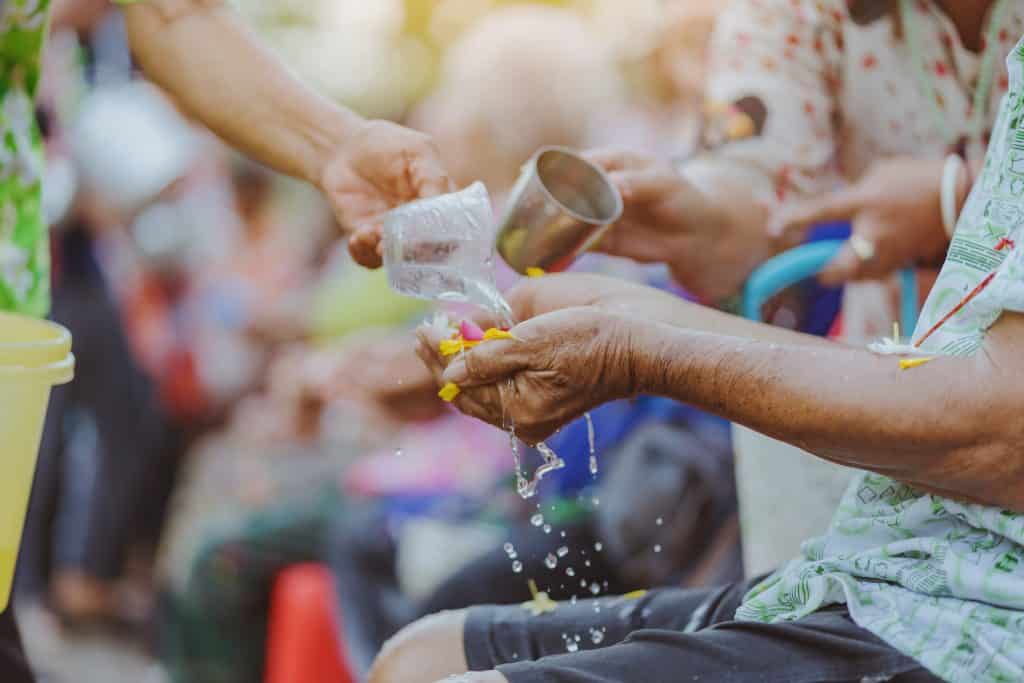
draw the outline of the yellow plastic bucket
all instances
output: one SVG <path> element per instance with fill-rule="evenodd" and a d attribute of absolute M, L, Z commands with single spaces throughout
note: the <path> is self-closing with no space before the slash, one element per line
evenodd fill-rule
<path fill-rule="evenodd" d="M 18 550 L 34 474 L 46 409 L 52 387 L 69 382 L 73 378 L 75 361 L 71 348 L 71 337 L 67 330 L 58 325 L 22 316 L 0 313 L 0 614 L 8 607 Z"/>

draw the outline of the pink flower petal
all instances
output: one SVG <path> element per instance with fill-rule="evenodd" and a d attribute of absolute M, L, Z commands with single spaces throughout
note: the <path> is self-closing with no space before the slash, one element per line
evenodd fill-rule
<path fill-rule="evenodd" d="M 471 321 L 463 320 L 460 326 L 460 332 L 463 339 L 467 341 L 474 341 L 478 342 L 484 340 L 485 333 L 482 329 Z"/>

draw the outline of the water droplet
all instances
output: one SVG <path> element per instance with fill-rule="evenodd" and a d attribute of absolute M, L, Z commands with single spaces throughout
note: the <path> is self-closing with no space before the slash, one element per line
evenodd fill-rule
<path fill-rule="evenodd" d="M 591 562 L 588 560 L 585 561 L 585 566 L 588 567 L 590 567 L 591 566 Z"/>
<path fill-rule="evenodd" d="M 571 577 L 575 577 L 575 570 L 571 567 L 570 567 L 566 569 L 566 574 Z"/>
<path fill-rule="evenodd" d="M 663 518 L 660 517 L 656 519 L 656 525 L 661 526 L 664 524 Z"/>
<path fill-rule="evenodd" d="M 563 538 L 566 538 L 566 531 L 564 530 L 560 532 L 560 536 Z"/>
<path fill-rule="evenodd" d="M 599 645 L 603 642 L 604 638 L 604 633 L 596 628 L 590 628 L 590 636 L 591 640 L 595 645 Z"/>
<path fill-rule="evenodd" d="M 403 454 L 403 452 L 401 448 L 397 448 L 395 451 L 395 456 L 397 457 L 401 457 Z"/>
<path fill-rule="evenodd" d="M 594 506 L 598 506 L 600 505 L 600 501 L 598 497 L 593 497 L 592 500 Z"/>
<path fill-rule="evenodd" d="M 508 555 L 508 559 L 513 560 L 517 559 L 518 557 L 517 552 L 513 551 Z"/>
<path fill-rule="evenodd" d="M 544 518 L 542 514 L 536 512 L 531 518 L 530 523 L 535 527 L 540 527 L 544 522 Z"/>
<path fill-rule="evenodd" d="M 570 599 L 570 604 L 574 606 L 577 602 L 577 595 L 573 594 Z"/>
<path fill-rule="evenodd" d="M 656 544 L 653 549 L 655 553 L 659 553 L 662 551 L 662 547 L 660 544 Z"/>
<path fill-rule="evenodd" d="M 512 554 L 514 551 L 514 547 L 512 543 L 510 542 L 506 542 L 503 547 L 506 554 Z"/>
<path fill-rule="evenodd" d="M 556 552 L 559 558 L 564 557 L 569 553 L 569 549 L 565 546 L 558 548 Z"/>
<path fill-rule="evenodd" d="M 548 554 L 545 560 L 545 565 L 550 569 L 554 569 L 557 565 L 557 559 L 554 554 Z"/>
<path fill-rule="evenodd" d="M 601 588 L 597 582 L 590 583 L 590 591 L 593 595 L 597 595 L 601 592 Z"/>
<path fill-rule="evenodd" d="M 596 613 L 600 613 L 601 609 L 601 605 L 599 601 L 595 601 L 594 606 L 594 612 Z"/>
<path fill-rule="evenodd" d="M 512 566 L 513 572 L 518 574 L 522 572 L 523 568 L 522 562 L 517 560 L 513 562 Z"/>
<path fill-rule="evenodd" d="M 576 642 L 580 642 L 581 638 L 577 633 L 575 636 L 574 634 L 574 639 Z"/>
<path fill-rule="evenodd" d="M 600 552 L 603 550 L 603 545 L 601 542 L 597 542 L 594 546 L 595 551 Z"/>
<path fill-rule="evenodd" d="M 589 413 L 585 413 L 584 417 L 586 422 L 589 448 L 589 466 L 591 475 L 596 477 L 598 473 L 598 465 L 595 446 L 595 433 L 593 421 Z"/>
<path fill-rule="evenodd" d="M 580 586 L 585 588 L 587 585 L 587 583 L 585 579 L 581 579 L 580 584 Z"/>
<path fill-rule="evenodd" d="M 578 651 L 579 647 L 578 643 L 574 640 L 568 640 L 566 643 L 566 648 L 569 653 L 574 653 Z"/>
<path fill-rule="evenodd" d="M 546 524 L 543 526 L 543 530 L 545 534 L 550 534 L 552 530 L 552 528 L 550 524 Z"/>

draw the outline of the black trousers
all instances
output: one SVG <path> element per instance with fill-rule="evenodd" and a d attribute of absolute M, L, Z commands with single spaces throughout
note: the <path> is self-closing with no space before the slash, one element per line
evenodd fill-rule
<path fill-rule="evenodd" d="M 34 683 L 35 679 L 28 664 L 13 615 L 13 609 L 9 609 L 0 616 L 0 679 L 6 683 Z"/>
<path fill-rule="evenodd" d="M 52 319 L 71 330 L 77 363 L 76 376 L 71 384 L 56 388 L 51 394 L 20 554 L 17 590 L 22 596 L 44 592 L 51 566 L 76 567 L 95 577 L 112 580 L 120 575 L 126 549 L 133 541 L 158 534 L 162 518 L 162 504 L 170 490 L 177 437 L 160 404 L 155 387 L 134 362 L 118 310 L 85 237 L 74 231 L 60 239 L 64 270 L 53 291 Z M 73 478 L 82 486 L 80 472 L 69 472 L 66 417 L 76 411 L 90 416 L 96 427 L 97 447 L 90 463 L 92 486 L 75 496 L 68 496 L 66 483 Z"/>

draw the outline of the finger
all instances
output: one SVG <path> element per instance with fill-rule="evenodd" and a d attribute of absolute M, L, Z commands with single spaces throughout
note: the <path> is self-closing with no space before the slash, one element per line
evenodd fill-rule
<path fill-rule="evenodd" d="M 438 358 L 436 353 L 429 347 L 427 343 L 421 341 L 417 344 L 416 351 L 417 355 L 430 373 L 438 387 L 444 386 L 443 377 L 445 367 L 442 361 Z"/>
<path fill-rule="evenodd" d="M 494 384 L 515 374 L 530 368 L 530 357 L 524 348 L 526 344 L 513 340 L 497 340 L 480 345 L 452 362 L 444 373 L 443 380 L 457 385 L 461 388 L 466 388 Z"/>
<path fill-rule="evenodd" d="M 622 171 L 629 169 L 639 169 L 656 164 L 654 160 L 641 154 L 629 150 L 614 148 L 605 148 L 587 151 L 583 154 L 584 158 L 608 172 Z"/>
<path fill-rule="evenodd" d="M 861 277 L 861 272 L 866 265 L 848 241 L 842 247 L 839 252 L 834 258 L 821 272 L 818 278 L 820 283 L 825 286 L 832 287 L 838 286 Z"/>
<path fill-rule="evenodd" d="M 440 161 L 439 156 L 436 152 L 430 150 L 417 156 L 410 162 L 409 167 L 412 180 L 412 185 L 417 197 L 422 198 L 432 197 L 450 192 L 454 189 L 453 183 Z"/>
<path fill-rule="evenodd" d="M 377 228 L 359 230 L 349 239 L 349 252 L 355 262 L 364 267 L 373 269 L 381 267 L 383 260 L 381 236 Z"/>
<path fill-rule="evenodd" d="M 639 170 L 624 170 L 611 173 L 610 178 L 619 190 L 624 200 L 628 202 L 655 202 L 665 200 L 679 188 L 681 178 L 678 173 L 671 169 L 658 166 Z"/>
<path fill-rule="evenodd" d="M 463 393 L 458 396 L 453 403 L 458 411 L 468 416 L 498 427 L 503 429 L 502 418 L 503 412 L 500 407 L 500 402 L 497 409 L 482 402 L 476 395 L 469 393 Z"/>
<path fill-rule="evenodd" d="M 769 222 L 769 231 L 773 236 L 782 237 L 802 238 L 813 226 L 824 223 L 852 219 L 864 205 L 865 201 L 858 189 L 852 188 L 811 199 L 789 203 L 777 210 Z"/>

